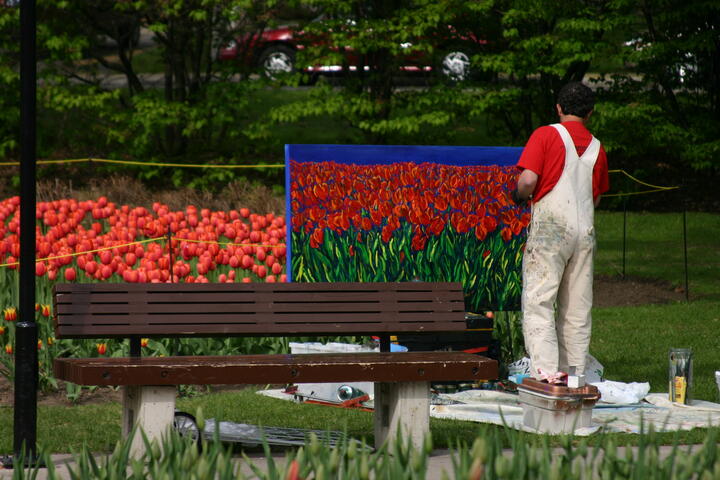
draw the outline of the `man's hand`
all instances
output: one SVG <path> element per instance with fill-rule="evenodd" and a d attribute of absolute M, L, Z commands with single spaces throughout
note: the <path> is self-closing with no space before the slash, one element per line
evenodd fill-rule
<path fill-rule="evenodd" d="M 522 207 L 526 206 L 528 199 L 529 198 L 521 198 L 518 190 L 517 188 L 511 192 L 511 200 L 517 205 L 521 207 Z"/>
<path fill-rule="evenodd" d="M 511 197 L 512 201 L 517 205 L 521 206 L 525 206 L 528 200 L 532 198 L 533 193 L 537 184 L 538 179 L 538 175 L 534 172 L 528 169 L 523 170 L 518 179 L 516 189 L 512 192 Z"/>

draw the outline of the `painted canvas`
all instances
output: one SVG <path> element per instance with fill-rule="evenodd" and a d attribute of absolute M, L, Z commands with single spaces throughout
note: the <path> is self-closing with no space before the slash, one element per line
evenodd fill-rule
<path fill-rule="evenodd" d="M 288 279 L 299 282 L 345 281 L 460 281 L 464 288 L 467 312 L 519 310 L 520 305 L 522 253 L 531 212 L 514 205 L 509 197 L 516 184 L 517 173 L 515 166 L 522 148 L 508 147 L 379 146 L 369 145 L 286 145 L 286 177 L 288 237 Z"/>

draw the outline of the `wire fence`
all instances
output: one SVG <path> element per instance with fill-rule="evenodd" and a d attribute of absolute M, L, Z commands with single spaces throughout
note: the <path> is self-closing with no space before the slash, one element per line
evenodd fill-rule
<path fill-rule="evenodd" d="M 90 163 L 97 163 L 153 167 L 223 169 L 264 169 L 285 168 L 285 164 L 194 164 L 159 162 L 149 162 L 96 158 L 85 158 L 50 160 L 38 160 L 37 165 L 48 165 Z M 279 244 L 241 243 L 189 239 L 173 237 L 168 230 L 168 235 L 84 251 L 46 257 L 36 259 L 36 262 L 45 262 L 69 257 L 73 257 L 142 244 L 153 242 L 168 242 L 168 250 L 172 257 L 172 249 L 173 241 L 193 243 L 213 243 L 221 246 L 250 247 L 265 247 L 270 248 L 284 246 Z M 611 169 L 608 173 L 622 175 L 627 180 L 647 188 L 641 191 L 609 193 L 603 194 L 603 197 L 628 197 L 632 196 L 666 192 L 680 188 L 680 186 L 662 186 L 649 183 L 639 179 L 622 169 Z M 622 247 L 622 276 L 625 277 L 626 273 L 627 239 L 627 202 L 623 212 Z M 686 215 L 683 210 L 682 232 L 684 253 L 685 293 L 687 299 L 689 295 L 687 256 L 687 248 Z M 0 267 L 15 267 L 19 266 L 19 261 L 0 264 Z M 21 162 L 0 162 L 0 166 L 19 166 Z"/>
<path fill-rule="evenodd" d="M 251 164 L 247 165 L 233 164 L 193 164 L 158 162 L 150 162 L 126 160 L 107 159 L 87 157 L 89 158 L 49 160 L 39 160 L 35 163 L 39 165 L 66 164 L 87 163 L 98 163 L 155 167 L 190 168 L 253 169 L 280 168 L 285 168 L 285 164 Z M 604 194 L 603 197 L 618 197 L 647 194 L 679 189 L 679 186 L 661 186 L 648 183 L 641 180 L 635 177 L 623 169 L 611 169 L 609 173 L 618 173 L 638 184 L 650 188 L 650 190 Z M 0 166 L 19 166 L 21 162 L 0 162 Z"/>

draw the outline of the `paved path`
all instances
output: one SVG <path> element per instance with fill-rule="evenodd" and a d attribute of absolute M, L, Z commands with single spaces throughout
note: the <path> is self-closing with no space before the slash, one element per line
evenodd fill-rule
<path fill-rule="evenodd" d="M 439 450 L 430 455 L 428 470 L 426 479 L 440 479 L 444 469 L 448 474 L 452 479 L 452 462 L 449 450 Z M 62 479 L 69 479 L 71 478 L 68 472 L 67 463 L 72 461 L 73 457 L 69 454 L 52 455 L 52 462 L 58 477 Z M 248 455 L 253 463 L 264 471 L 266 467 L 266 459 L 262 453 L 254 453 Z M 237 460 L 241 465 L 242 473 L 250 478 L 257 478 L 251 476 L 253 472 L 246 462 L 240 456 L 236 456 Z M 273 455 L 274 461 L 280 466 L 284 466 L 285 456 L 284 451 Z M 11 479 L 13 476 L 13 470 L 0 469 L 0 479 Z M 47 480 L 47 469 L 41 469 L 36 480 Z M 98 461 L 102 461 L 102 456 L 97 456 Z"/>
<path fill-rule="evenodd" d="M 451 451 L 446 449 L 434 451 L 429 458 L 426 480 L 440 479 L 443 471 L 447 472 L 449 478 L 452 478 L 453 469 L 451 455 Z M 58 454 L 52 456 L 52 461 L 59 478 L 64 479 L 71 479 L 66 464 L 72 461 L 72 455 L 66 454 Z M 264 470 L 266 466 L 265 456 L 261 453 L 248 454 L 248 456 L 254 464 Z M 241 465 L 242 473 L 249 478 L 258 478 L 250 475 L 254 473 L 240 456 L 236 456 L 237 460 Z M 280 466 L 284 465 L 285 456 L 284 452 L 273 453 L 273 460 Z M 0 480 L 5 479 L 11 479 L 13 476 L 13 471 L 0 469 Z M 672 450 L 673 446 L 662 446 L 660 449 L 660 458 L 667 456 Z M 36 479 L 43 480 L 47 478 L 47 470 L 41 469 Z M 624 456 L 625 447 L 618 447 L 618 455 Z M 502 453 L 506 456 L 512 456 L 512 449 L 507 449 Z M 702 448 L 702 445 L 693 445 L 690 450 L 693 451 Z M 555 455 L 563 455 L 563 450 L 559 448 L 555 450 Z M 638 447 L 630 447 L 636 452 Z M 100 460 L 102 456 L 96 457 Z"/>

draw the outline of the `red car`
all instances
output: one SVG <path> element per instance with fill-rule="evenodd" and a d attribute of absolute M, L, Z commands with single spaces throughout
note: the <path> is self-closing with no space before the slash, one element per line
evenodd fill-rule
<path fill-rule="evenodd" d="M 297 71 L 296 53 L 306 47 L 299 39 L 304 35 L 290 26 L 280 26 L 254 35 L 246 35 L 219 49 L 218 59 L 224 61 L 233 60 L 242 62 L 247 66 L 258 69 L 271 79 L 279 74 Z M 429 72 L 438 69 L 446 77 L 455 81 L 461 81 L 468 77 L 471 67 L 471 53 L 485 42 L 472 35 L 464 36 L 455 35 L 454 30 L 450 27 L 452 35 L 438 48 L 442 53 L 433 57 L 413 49 L 411 42 L 399 45 L 407 54 L 402 56 L 404 61 L 400 69 L 409 72 Z M 343 67 L 339 65 L 323 65 L 307 65 L 300 70 L 311 73 L 341 72 Z M 362 64 L 360 56 L 354 53 L 350 47 L 345 47 L 345 57 L 349 70 L 354 71 Z M 369 65 L 363 65 L 365 70 L 369 69 Z"/>

